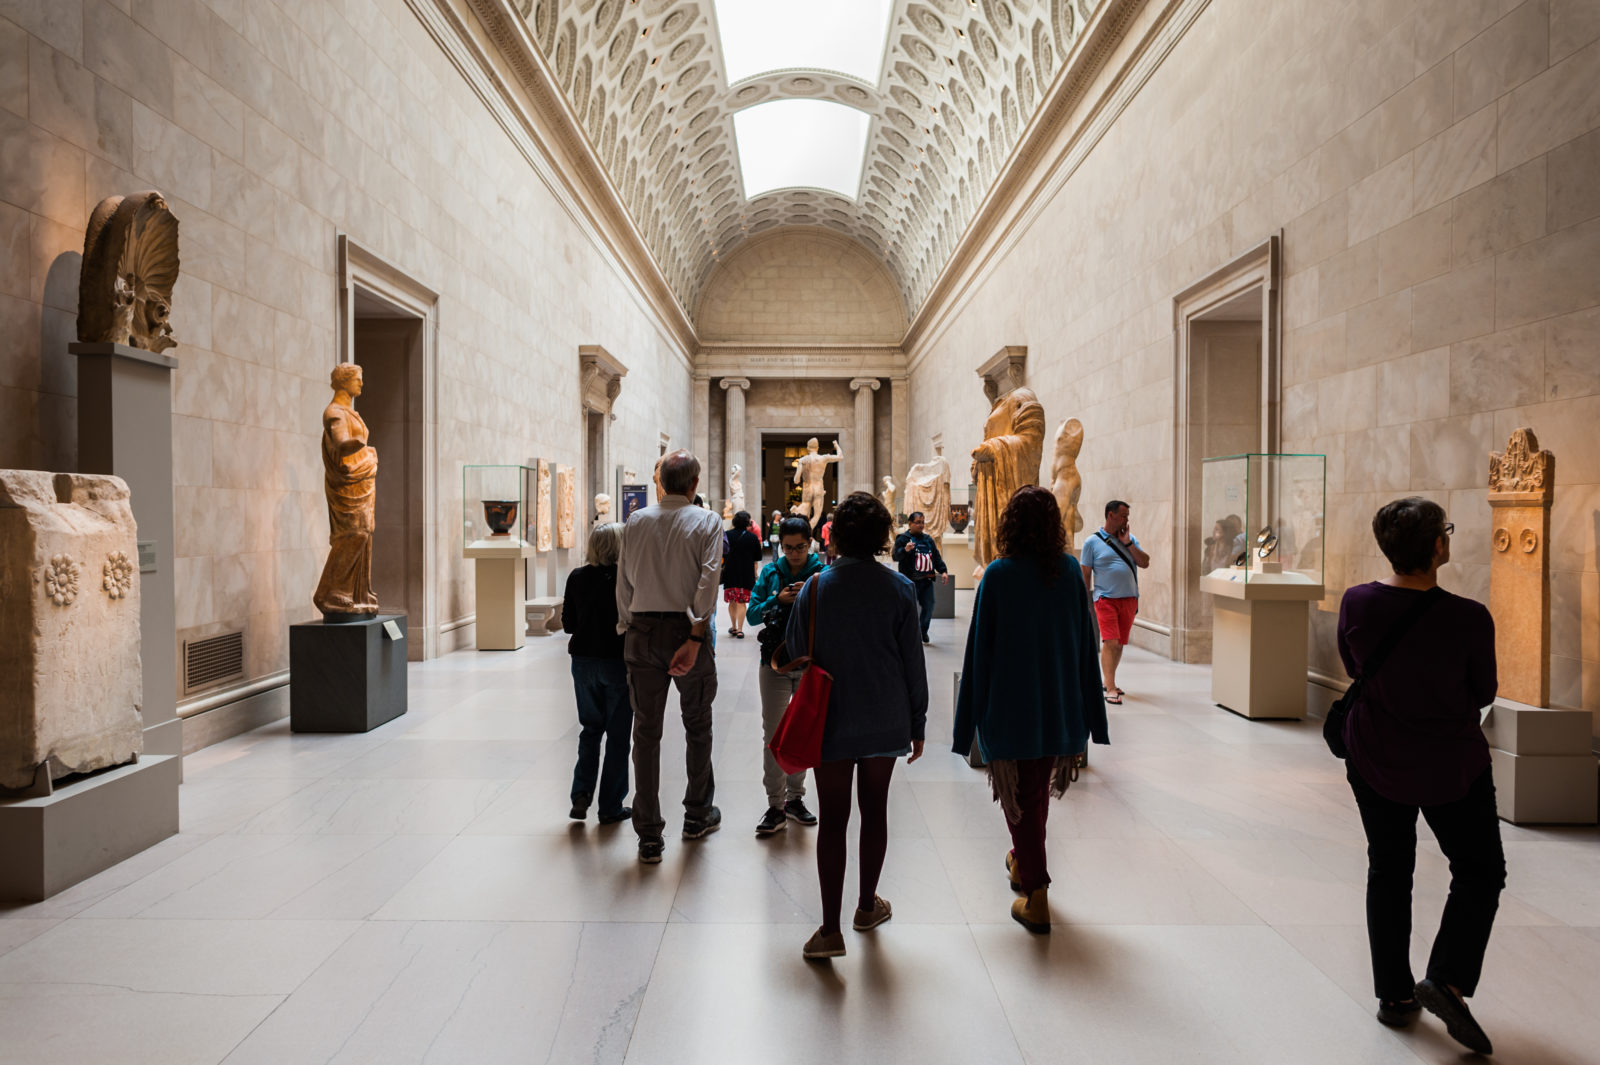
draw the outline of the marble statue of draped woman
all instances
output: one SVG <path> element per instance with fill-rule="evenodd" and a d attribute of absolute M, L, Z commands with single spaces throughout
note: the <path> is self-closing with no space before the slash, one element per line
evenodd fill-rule
<path fill-rule="evenodd" d="M 372 537 L 375 520 L 375 484 L 378 466 L 377 451 L 370 446 L 367 426 L 352 404 L 362 389 L 361 367 L 347 362 L 334 369 L 330 383 L 336 393 L 323 414 L 322 454 L 325 471 L 325 488 L 330 524 L 330 550 L 313 601 L 327 621 L 350 621 L 377 615 L 378 603 L 371 586 Z"/>
<path fill-rule="evenodd" d="M 974 546 L 977 577 L 998 555 L 997 539 L 1000 517 L 1013 494 L 1019 487 L 1038 484 L 1045 426 L 1043 408 L 1032 389 L 1018 387 L 996 401 L 984 425 L 984 441 L 973 451 L 972 479 L 977 488 L 973 505 L 977 531 Z"/>

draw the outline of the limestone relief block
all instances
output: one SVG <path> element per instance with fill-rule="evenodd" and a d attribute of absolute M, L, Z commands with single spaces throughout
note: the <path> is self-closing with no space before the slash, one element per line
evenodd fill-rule
<path fill-rule="evenodd" d="M 574 471 L 569 467 L 558 467 L 556 476 L 558 500 L 557 523 L 557 545 L 566 550 L 575 546 L 575 494 Z"/>
<path fill-rule="evenodd" d="M 142 748 L 140 610 L 136 528 L 126 485 L 119 477 L 0 469 L 0 788 L 17 789 L 32 785 L 41 766 L 52 780 L 133 761 Z"/>
<path fill-rule="evenodd" d="M 1553 498 L 1555 465 L 1553 453 L 1540 450 L 1533 430 L 1519 427 L 1512 433 L 1504 452 L 1489 454 L 1489 501 L 1491 509 L 1489 606 L 1495 622 L 1500 697 L 1542 707 L 1549 704 L 1551 626 L 1549 564 L 1550 507 Z"/>
<path fill-rule="evenodd" d="M 552 525 L 551 504 L 552 492 L 550 463 L 540 458 L 537 463 L 536 494 L 536 550 L 542 552 L 552 550 Z"/>

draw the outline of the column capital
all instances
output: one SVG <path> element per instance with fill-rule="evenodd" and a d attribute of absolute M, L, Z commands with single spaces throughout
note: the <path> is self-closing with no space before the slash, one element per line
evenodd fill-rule
<path fill-rule="evenodd" d="M 880 388 L 880 382 L 878 378 L 874 377 L 859 377 L 851 380 L 849 386 L 852 391 L 858 391 L 864 388 L 869 388 L 875 391 Z"/>
<path fill-rule="evenodd" d="M 726 390 L 731 389 L 737 389 L 741 391 L 747 390 L 750 386 L 750 379 L 742 377 L 724 377 L 720 379 L 720 387 Z"/>

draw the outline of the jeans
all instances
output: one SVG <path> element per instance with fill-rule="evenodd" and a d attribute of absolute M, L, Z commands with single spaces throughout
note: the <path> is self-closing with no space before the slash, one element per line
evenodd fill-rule
<path fill-rule="evenodd" d="M 577 762 L 574 769 L 571 797 L 574 804 L 584 797 L 597 797 L 601 816 L 617 815 L 622 810 L 628 793 L 630 740 L 633 716 L 629 695 L 626 669 L 622 660 L 572 656 L 571 665 L 580 725 Z M 600 761 L 602 737 L 605 741 L 604 765 Z"/>
<path fill-rule="evenodd" d="M 701 645 L 694 665 L 685 676 L 671 677 L 667 671 L 674 653 L 687 639 L 691 628 L 687 616 L 667 618 L 635 616 L 625 637 L 625 659 L 634 718 L 633 759 L 636 786 L 632 815 L 635 831 L 643 839 L 661 840 L 665 824 L 660 805 L 660 748 L 666 704 L 671 686 L 678 690 L 686 740 L 685 758 L 688 780 L 683 803 L 688 818 L 702 819 L 710 815 L 714 793 L 712 758 L 712 704 L 718 689 L 714 653 L 711 642 Z"/>
<path fill-rule="evenodd" d="M 1347 777 L 1356 799 L 1368 841 L 1367 919 L 1375 992 L 1380 1000 L 1401 1001 L 1413 998 L 1414 984 L 1409 958 L 1413 874 L 1416 850 L 1416 819 L 1420 808 L 1449 863 L 1452 882 L 1428 963 L 1426 977 L 1456 987 L 1464 997 L 1472 995 L 1480 977 L 1483 960 L 1506 875 L 1491 769 L 1485 768 L 1462 799 L 1432 807 L 1396 803 L 1381 796 L 1347 763 Z"/>
<path fill-rule="evenodd" d="M 928 637 L 935 608 L 936 593 L 934 586 L 937 578 L 926 580 L 917 580 L 913 582 L 915 586 L 919 605 L 920 617 L 920 632 L 923 638 Z"/>
<path fill-rule="evenodd" d="M 1013 841 L 1014 873 L 1023 891 L 1029 893 L 1048 886 L 1051 881 L 1047 871 L 1045 845 L 1051 781 L 1056 761 L 1054 756 L 1017 761 L 1017 798 L 1022 816 L 1017 824 L 1007 823 Z"/>
<path fill-rule="evenodd" d="M 802 799 L 805 794 L 806 773 L 784 774 L 768 745 L 772 739 L 790 700 L 798 686 L 803 670 L 798 669 L 786 674 L 777 672 L 768 665 L 759 667 L 758 679 L 763 729 L 763 782 L 769 807 L 782 809 L 788 800 Z"/>

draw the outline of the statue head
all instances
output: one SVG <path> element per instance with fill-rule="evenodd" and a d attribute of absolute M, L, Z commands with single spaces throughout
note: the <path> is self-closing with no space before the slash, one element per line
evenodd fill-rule
<path fill-rule="evenodd" d="M 361 394 L 363 378 L 361 365 L 355 363 L 345 362 L 337 365 L 333 370 L 330 376 L 331 387 L 337 392 L 342 391 L 354 398 Z"/>
<path fill-rule="evenodd" d="M 817 438 L 813 437 L 808 439 L 807 446 L 808 452 L 814 454 L 818 452 L 819 448 L 819 442 Z"/>

